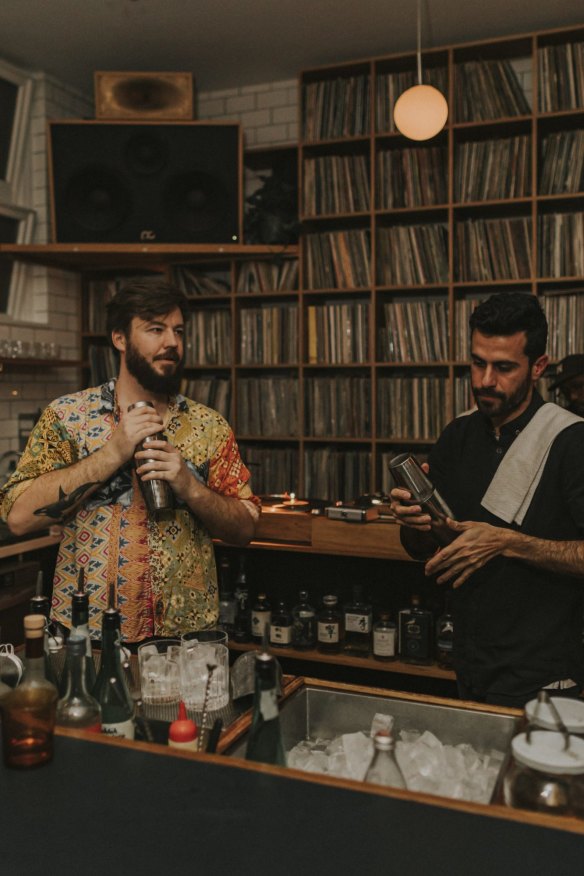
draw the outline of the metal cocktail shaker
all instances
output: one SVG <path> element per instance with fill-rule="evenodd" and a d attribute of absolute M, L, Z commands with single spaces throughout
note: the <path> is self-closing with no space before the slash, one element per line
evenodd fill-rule
<path fill-rule="evenodd" d="M 167 481 L 159 479 L 144 481 L 140 478 L 138 478 L 141 489 L 148 513 L 155 516 L 165 511 L 171 510 L 174 506 L 174 499 L 172 490 Z M 159 432 L 155 434 L 147 437 L 136 447 L 136 450 L 146 450 L 149 442 L 155 440 L 166 440 L 164 433 Z M 154 407 L 153 403 L 149 401 L 139 401 L 127 407 L 128 413 L 135 408 L 146 407 Z M 151 460 L 142 460 L 140 464 L 150 461 Z"/>
<path fill-rule="evenodd" d="M 457 533 L 449 529 L 445 521 L 446 517 L 455 519 L 452 512 L 421 467 L 417 459 L 409 453 L 402 453 L 393 458 L 388 465 L 397 486 L 408 490 L 412 497 L 412 504 L 416 504 L 421 506 L 423 513 L 429 514 L 431 518 L 431 529 L 438 543 L 443 546 L 447 545 L 457 537 Z"/>

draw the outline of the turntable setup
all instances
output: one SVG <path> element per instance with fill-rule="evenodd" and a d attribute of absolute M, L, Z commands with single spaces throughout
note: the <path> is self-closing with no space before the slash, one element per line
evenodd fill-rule
<path fill-rule="evenodd" d="M 294 493 L 285 492 L 281 494 L 271 494 L 260 496 L 263 510 L 269 512 L 281 512 L 311 513 L 318 514 L 323 512 L 327 504 L 324 500 L 300 498 Z"/>

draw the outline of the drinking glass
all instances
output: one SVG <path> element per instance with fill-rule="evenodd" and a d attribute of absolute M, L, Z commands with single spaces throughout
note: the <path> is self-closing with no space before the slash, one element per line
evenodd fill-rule
<path fill-rule="evenodd" d="M 180 673 L 180 694 L 188 709 L 199 711 L 203 709 L 208 685 L 207 710 L 213 711 L 223 708 L 229 704 L 229 653 L 227 645 L 227 634 L 221 630 L 208 630 L 184 634 L 181 638 Z"/>
<path fill-rule="evenodd" d="M 178 705 L 180 694 L 180 673 L 179 668 L 181 644 L 179 639 L 157 639 L 141 644 L 138 648 L 138 657 L 141 687 L 141 695 L 143 704 L 153 706 L 165 706 Z"/>

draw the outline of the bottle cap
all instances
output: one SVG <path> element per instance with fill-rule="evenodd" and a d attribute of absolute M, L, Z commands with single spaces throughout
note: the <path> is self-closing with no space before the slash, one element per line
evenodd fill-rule
<path fill-rule="evenodd" d="M 179 700 L 178 718 L 170 724 L 169 731 L 169 740 L 181 743 L 192 742 L 197 738 L 198 732 L 196 723 L 188 718 L 184 701 Z"/>
<path fill-rule="evenodd" d="M 331 594 L 329 595 L 325 595 L 323 598 L 323 602 L 325 605 L 329 605 L 331 606 L 336 605 L 338 601 L 338 597 L 335 595 Z"/>
<path fill-rule="evenodd" d="M 44 616 L 32 614 L 34 615 L 28 615 L 24 617 L 24 624 L 25 634 L 27 638 L 37 638 L 44 637 L 44 630 L 46 621 Z"/>
<path fill-rule="evenodd" d="M 386 729 L 377 731 L 374 737 L 374 744 L 377 749 L 386 750 L 390 750 L 394 744 L 393 735 Z"/>

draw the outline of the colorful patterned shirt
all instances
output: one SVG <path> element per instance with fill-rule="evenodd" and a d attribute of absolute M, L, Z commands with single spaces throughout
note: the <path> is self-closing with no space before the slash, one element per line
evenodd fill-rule
<path fill-rule="evenodd" d="M 52 617 L 66 626 L 71 626 L 71 595 L 76 591 L 79 568 L 85 570 L 85 590 L 89 597 L 91 634 L 99 638 L 102 612 L 107 606 L 109 584 L 115 583 L 123 636 L 126 641 L 138 641 L 153 635 L 173 636 L 214 625 L 218 617 L 218 599 L 214 550 L 209 532 L 185 505 L 177 502 L 177 507 L 157 521 L 148 516 L 131 459 L 85 501 L 76 515 L 65 523 L 57 559 L 53 590 Z M 17 468 L 0 493 L 0 515 L 6 520 L 14 502 L 39 475 L 71 465 L 102 447 L 110 439 L 119 419 L 115 401 L 115 380 L 106 384 L 62 397 L 49 404 L 36 424 Z M 166 439 L 178 448 L 192 474 L 209 488 L 225 496 L 241 499 L 253 514 L 260 504 L 248 485 L 250 474 L 242 461 L 230 426 L 217 412 L 177 394 L 169 402 L 169 419 L 165 429 Z"/>

